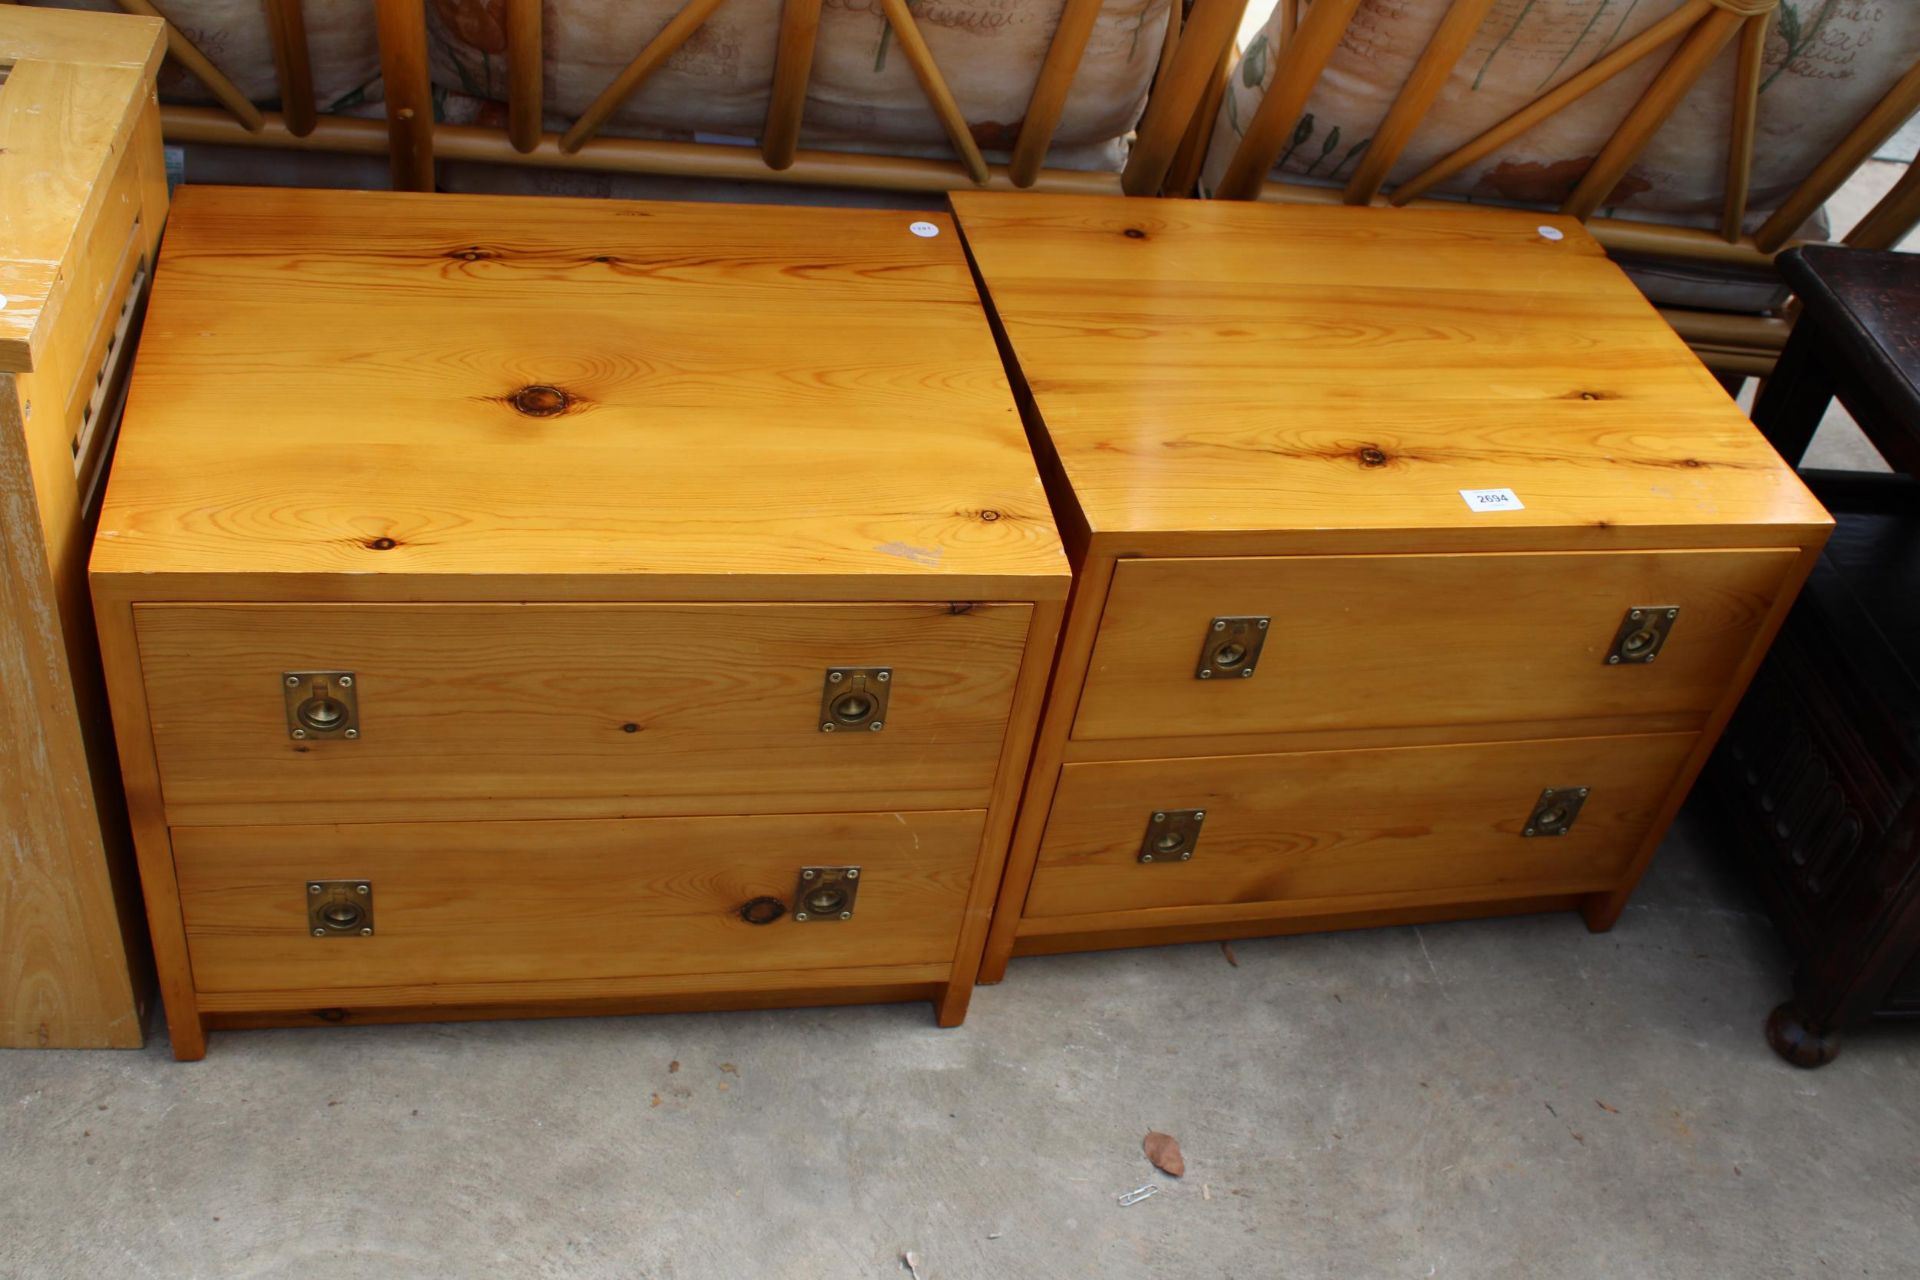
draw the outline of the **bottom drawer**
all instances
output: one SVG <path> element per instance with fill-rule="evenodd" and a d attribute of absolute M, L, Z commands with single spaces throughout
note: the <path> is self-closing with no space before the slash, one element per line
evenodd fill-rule
<path fill-rule="evenodd" d="M 286 991 L 807 970 L 952 962 L 983 825 L 979 811 L 570 821 L 175 828 L 171 836 L 195 986 L 201 992 Z M 309 886 L 333 880 L 367 884 L 372 933 L 315 937 L 309 922 Z M 802 867 L 860 867 L 850 918 L 796 920 L 796 889 Z M 782 909 L 776 919 L 754 924 L 745 915 L 772 915 L 772 905 L 755 899 L 775 899 Z"/>
<path fill-rule="evenodd" d="M 1138 909 L 1424 893 L 1441 902 L 1449 892 L 1511 887 L 1517 895 L 1603 888 L 1624 872 L 1697 739 L 1692 733 L 1639 736 L 1074 764 L 1064 767 L 1024 912 L 1027 917 L 1072 916 Z M 1203 811 L 1189 858 L 1139 859 L 1155 811 Z M 1566 835 L 1527 837 L 1523 831 L 1543 788 L 1583 788 L 1589 792 Z"/>

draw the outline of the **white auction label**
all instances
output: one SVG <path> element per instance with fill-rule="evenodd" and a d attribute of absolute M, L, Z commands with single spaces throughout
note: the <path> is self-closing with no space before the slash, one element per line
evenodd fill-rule
<path fill-rule="evenodd" d="M 1459 491 L 1469 508 L 1477 512 L 1484 511 L 1519 510 L 1524 509 L 1524 505 L 1512 488 L 1495 488 L 1491 489 L 1464 489 Z"/>
<path fill-rule="evenodd" d="M 1560 241 L 1564 239 L 1564 232 L 1557 228 L 1550 225 L 1539 225 L 1537 229 L 1538 234 L 1549 241 Z"/>
<path fill-rule="evenodd" d="M 5 295 L 0 295 L 0 310 L 4 310 L 7 305 L 7 299 Z"/>
<path fill-rule="evenodd" d="M 916 236 L 923 238 L 929 238 L 936 237 L 939 233 L 938 226 L 930 222 L 918 221 L 911 224 L 909 228 L 910 232 Z"/>

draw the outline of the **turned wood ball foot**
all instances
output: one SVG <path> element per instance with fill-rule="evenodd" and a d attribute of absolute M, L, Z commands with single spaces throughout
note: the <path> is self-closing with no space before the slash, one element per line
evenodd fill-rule
<path fill-rule="evenodd" d="M 1766 1026 L 1766 1033 L 1769 1044 L 1783 1059 L 1798 1067 L 1810 1069 L 1826 1065 L 1838 1055 L 1840 1044 L 1839 1033 L 1817 1030 L 1808 1023 L 1804 1013 L 1795 1002 L 1789 1001 L 1778 1005 L 1770 1014 Z"/>

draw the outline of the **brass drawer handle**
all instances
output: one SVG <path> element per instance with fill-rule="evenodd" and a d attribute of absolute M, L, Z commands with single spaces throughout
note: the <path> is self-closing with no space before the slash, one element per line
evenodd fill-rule
<path fill-rule="evenodd" d="M 309 932 L 316 938 L 363 937 L 373 936 L 373 887 L 368 880 L 308 880 L 306 884 Z"/>
<path fill-rule="evenodd" d="M 1587 787 L 1546 788 L 1541 792 L 1523 826 L 1522 835 L 1526 837 L 1555 837 L 1568 835 L 1590 793 Z"/>
<path fill-rule="evenodd" d="M 283 696 L 289 736 L 297 740 L 338 738 L 352 740 L 359 738 L 357 684 L 354 672 L 338 671 L 283 672 Z"/>
<path fill-rule="evenodd" d="M 1606 658 L 1607 665 L 1634 664 L 1649 664 L 1654 662 L 1668 637 L 1680 611 L 1677 606 L 1665 605 L 1631 606 L 1621 620 Z"/>
<path fill-rule="evenodd" d="M 1194 854 L 1206 814 L 1206 810 L 1158 810 L 1151 813 L 1137 856 L 1137 861 L 1143 864 L 1182 862 L 1190 860 Z"/>
<path fill-rule="evenodd" d="M 1252 678 L 1271 622 L 1268 616 L 1221 616 L 1211 619 L 1195 674 L 1195 679 L 1208 680 L 1219 678 Z"/>
<path fill-rule="evenodd" d="M 794 921 L 802 923 L 819 923 L 848 920 L 852 918 L 859 887 L 860 868 L 856 866 L 817 866 L 801 868 L 795 892 Z"/>
<path fill-rule="evenodd" d="M 846 730 L 880 731 L 884 729 L 893 673 L 891 667 L 846 667 L 829 669 L 824 677 L 819 714 L 821 732 L 830 733 Z"/>

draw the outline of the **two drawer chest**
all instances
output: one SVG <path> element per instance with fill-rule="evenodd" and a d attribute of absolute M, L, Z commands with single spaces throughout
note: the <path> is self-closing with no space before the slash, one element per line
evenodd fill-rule
<path fill-rule="evenodd" d="M 100 632 L 175 1054 L 200 1056 L 208 1026 L 930 999 L 947 1025 L 965 1016 L 1068 586 L 1068 570 L 1011 393 L 950 219 L 897 213 L 364 193 L 182 188 L 166 246 L 91 570 Z"/>
<path fill-rule="evenodd" d="M 1602 930 L 1619 914 L 1827 536 L 1830 520 L 1683 344 L 1573 219 L 1507 212 L 1313 207 L 962 192 L 951 199 L 1001 336 L 1076 572 L 1075 590 L 984 972 L 997 978 L 1010 955 L 1571 908 Z"/>

